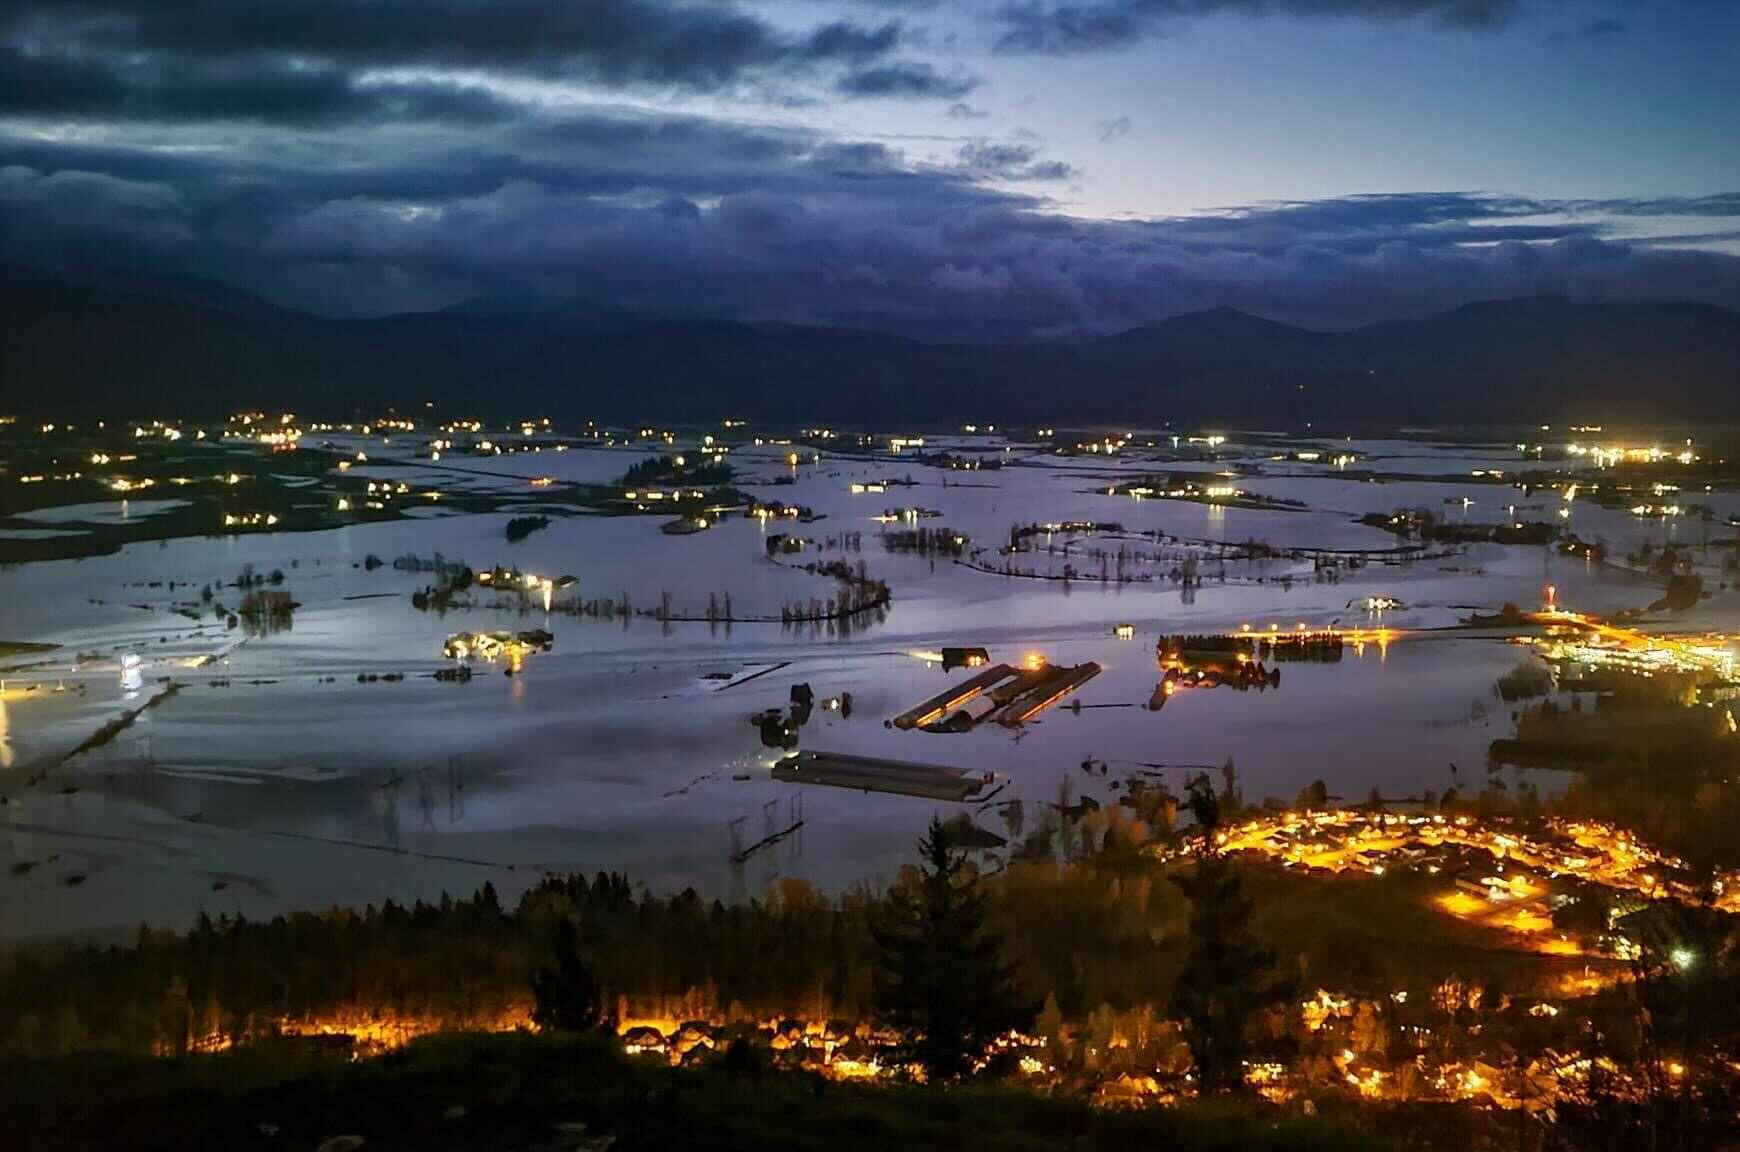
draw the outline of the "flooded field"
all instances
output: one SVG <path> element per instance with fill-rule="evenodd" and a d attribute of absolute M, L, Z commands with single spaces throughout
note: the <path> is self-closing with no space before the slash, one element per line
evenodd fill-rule
<path fill-rule="evenodd" d="M 0 572 L 0 778 L 5 939 L 127 931 L 142 921 L 182 926 L 200 911 L 263 917 L 294 907 L 433 897 L 491 882 L 509 899 L 547 871 L 620 870 L 651 889 L 746 897 L 789 874 L 832 888 L 890 879 L 934 811 L 964 810 L 998 833 L 1006 803 L 1111 804 L 1134 777 L 1171 784 L 1232 761 L 1246 800 L 1290 799 L 1316 779 L 1347 800 L 1416 798 L 1485 777 L 1488 746 L 1514 727 L 1494 682 L 1529 657 L 1502 629 L 1467 630 L 1469 616 L 1554 603 L 1597 615 L 1648 607 L 1664 583 L 1625 557 L 1679 543 L 1704 575 L 1704 597 L 1666 626 L 1732 632 L 1740 623 L 1729 567 L 1740 494 L 1726 490 L 1603 501 L 1504 482 L 1503 474 L 1542 466 L 1514 444 L 1233 441 L 1193 454 L 1167 436 L 1137 437 L 1109 456 L 981 435 L 929 439 L 933 461 L 811 444 L 741 443 L 729 455 L 736 500 L 701 500 L 679 517 L 639 513 L 649 496 L 618 481 L 654 448 L 564 441 L 562 450 L 432 460 L 424 438 L 311 435 L 360 480 L 425 498 L 396 519 L 284 532 L 263 517 L 85 556 L 17 563 Z M 1099 673 L 1020 726 L 984 722 L 958 733 L 895 729 L 891 718 L 974 673 L 943 667 L 942 650 L 965 645 L 1010 666 L 1098 664 Z M 1278 661 L 1278 683 L 1165 690 L 1155 644 L 1163 635 L 1337 630 L 1349 639 L 1335 661 Z M 772 765 L 792 748 L 942 765 L 991 777 L 965 804 L 775 780 Z M 195 514 L 177 499 L 37 507 L 0 525 L 1 539 L 59 545 L 133 519 Z M 1604 549 L 1606 559 L 1557 544 L 1412 544 L 1377 522 L 1407 507 L 1465 527 L 1544 522 Z M 443 655 L 451 636 L 542 632 L 551 638 L 496 662 Z M 887 587 L 887 599 L 845 616 L 836 570 Z M 500 576 L 440 598 L 438 561 Z M 608 485 L 613 505 L 580 508 L 557 493 Z M 325 481 L 305 467 L 281 480 L 293 492 Z M 745 514 L 776 501 L 806 514 Z M 658 449 L 699 452 L 698 434 Z M 1559 774 L 1535 770 L 1528 778 L 1551 791 Z"/>

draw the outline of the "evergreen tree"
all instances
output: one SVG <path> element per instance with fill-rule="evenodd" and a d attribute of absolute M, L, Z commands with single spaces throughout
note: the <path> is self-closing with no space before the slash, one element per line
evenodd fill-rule
<path fill-rule="evenodd" d="M 1205 1094 L 1242 1089 L 1247 1024 L 1253 1015 L 1288 996 L 1291 989 L 1271 975 L 1274 953 L 1258 944 L 1249 927 L 1252 902 L 1243 895 L 1239 876 L 1217 850 L 1216 833 L 1220 824 L 1220 801 L 1205 774 L 1190 780 L 1187 802 L 1204 836 L 1192 871 L 1172 877 L 1191 903 L 1188 953 L 1172 993 L 1171 1014 L 1181 1022 L 1195 1065 L 1200 1091 Z"/>
<path fill-rule="evenodd" d="M 1003 958 L 1001 939 L 985 925 L 985 898 L 963 852 L 957 852 L 941 819 L 934 816 L 926 836 L 920 842 L 920 875 L 891 889 L 885 914 L 872 930 L 880 955 L 874 983 L 874 999 L 880 1017 L 906 1037 L 901 1058 L 922 1066 L 930 1082 L 952 1081 L 969 1075 L 997 1037 L 1032 1020 L 1032 1012 L 1021 1003 L 1010 967 Z"/>
<path fill-rule="evenodd" d="M 602 1018 L 601 998 L 594 974 L 579 953 L 576 932 L 572 920 L 565 915 L 557 920 L 553 967 L 541 968 L 532 975 L 532 987 L 534 1002 L 533 1021 L 542 1029 L 555 1029 L 567 1031 L 588 1031 L 598 1026 Z"/>

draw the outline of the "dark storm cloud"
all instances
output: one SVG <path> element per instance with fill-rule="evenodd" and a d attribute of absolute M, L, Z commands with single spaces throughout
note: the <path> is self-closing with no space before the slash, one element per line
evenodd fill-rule
<path fill-rule="evenodd" d="M 13 226 L 64 233 L 83 239 L 107 240 L 130 246 L 179 246 L 195 239 L 184 198 L 166 185 L 130 180 L 97 172 L 70 170 L 47 173 L 16 166 L 0 166 L 0 204 L 17 216 Z M 0 224 L 0 236 L 8 227 Z"/>
<path fill-rule="evenodd" d="M 229 121 L 264 121 L 295 125 L 388 120 L 490 121 L 508 116 L 511 108 L 479 87 L 425 82 L 360 83 L 347 71 L 329 66 L 293 66 L 276 60 L 209 63 L 178 60 L 136 64 L 75 57 L 37 56 L 0 43 L 0 115 L 74 116 L 98 120 Z"/>
<path fill-rule="evenodd" d="M 1233 207 L 1177 220 L 1101 221 L 1070 218 L 1004 182 L 1066 179 L 1072 173 L 1022 140 L 977 139 L 937 157 L 912 157 L 886 144 L 714 119 L 592 111 L 547 115 L 428 133 L 404 126 L 242 133 L 223 147 L 181 147 L 197 129 L 173 123 L 118 135 L 0 135 L 0 258 L 56 266 L 93 260 L 218 277 L 300 306 L 355 313 L 437 306 L 475 295 L 589 296 L 641 308 L 695 310 L 744 318 L 879 325 L 923 335 L 986 330 L 1050 333 L 1107 331 L 1219 304 L 1321 326 L 1342 326 L 1451 307 L 1470 300 L 1541 293 L 1699 299 L 1740 306 L 1740 258 L 1617 241 L 1598 218 L 1670 216 L 1687 221 L 1676 233 L 1728 231 L 1696 220 L 1731 218 L 1740 198 L 1564 202 L 1460 193 L 1356 197 Z"/>
<path fill-rule="evenodd" d="M 0 0 L 0 258 L 62 269 L 99 264 L 216 277 L 293 305 L 342 314 L 428 308 L 479 295 L 608 298 L 626 306 L 800 322 L 845 322 L 922 334 L 1101 332 L 1224 304 L 1320 326 L 1345 326 L 1488 298 L 1544 292 L 1699 299 L 1740 306 L 1740 258 L 1683 246 L 1732 244 L 1740 195 L 1612 201 L 1547 201 L 1458 192 L 1237 205 L 1178 220 L 1112 221 L 1070 218 L 1042 193 L 1080 176 L 1021 133 L 918 141 L 905 147 L 723 118 L 609 110 L 587 103 L 601 86 L 655 99 L 705 92 L 767 110 L 830 98 L 938 100 L 948 121 L 980 121 L 986 114 L 963 101 L 977 78 L 922 58 L 934 43 L 902 22 L 925 0 L 863 0 L 850 20 L 818 4 L 814 22 L 773 22 L 721 0 Z M 1174 22 L 1221 12 L 1421 21 L 1478 28 L 1507 20 L 1512 0 L 1022 0 L 971 0 L 999 17 L 1006 51 L 1076 52 L 1128 43 Z M 1127 118 L 1101 123 L 1102 141 L 1128 132 Z"/>
<path fill-rule="evenodd" d="M 901 36 L 897 23 L 870 28 L 837 21 L 805 35 L 787 35 L 759 18 L 725 4 L 664 2 L 660 0 L 271 0 L 0 0 L 0 26 L 40 47 L 76 43 L 91 51 L 248 60 L 268 55 L 317 59 L 359 68 L 432 66 L 555 75 L 584 75 L 612 83 L 653 82 L 707 89 L 729 83 L 754 70 L 836 61 L 861 63 L 892 51 Z"/>
<path fill-rule="evenodd" d="M 975 81 L 900 55 L 912 37 L 897 20 L 870 24 L 838 18 L 805 30 L 785 30 L 730 4 L 697 0 L 187 0 L 0 0 L 0 115 L 72 116 L 91 119 L 268 121 L 295 124 L 381 119 L 472 120 L 506 115 L 509 103 L 486 90 L 511 77 L 591 85 L 756 93 L 771 103 L 803 101 L 822 84 L 850 97 L 959 98 Z"/>
<path fill-rule="evenodd" d="M 1003 29 L 996 43 L 999 50 L 1010 53 L 1064 55 L 1120 48 L 1161 32 L 1171 24 L 1221 13 L 1377 20 L 1430 19 L 1447 26 L 1472 29 L 1496 28 L 1508 22 L 1516 10 L 1516 0 L 1092 0 L 1086 3 L 1051 3 L 1046 0 L 1022 0 L 1003 6 L 996 15 Z"/>
<path fill-rule="evenodd" d="M 125 88 L 110 69 L 71 57 L 31 55 L 12 45 L 0 42 L 0 108 L 9 113 L 64 112 L 79 114 L 111 109 L 125 97 Z"/>
<path fill-rule="evenodd" d="M 955 99 L 965 95 L 976 87 L 977 81 L 969 77 L 944 75 L 928 63 L 895 62 L 847 72 L 837 86 L 841 92 L 854 96 Z"/>
<path fill-rule="evenodd" d="M 871 30 L 843 20 L 819 28 L 809 35 L 806 42 L 806 54 L 812 58 L 825 59 L 842 59 L 854 62 L 861 62 L 882 57 L 894 49 L 900 41 L 901 29 L 898 23 L 886 23 Z"/>

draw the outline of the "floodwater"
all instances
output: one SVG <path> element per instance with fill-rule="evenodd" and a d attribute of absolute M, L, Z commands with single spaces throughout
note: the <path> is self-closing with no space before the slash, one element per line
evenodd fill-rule
<path fill-rule="evenodd" d="M 437 897 L 492 882 L 509 899 L 547 870 L 619 870 L 658 893 L 690 886 L 724 898 L 753 895 L 782 875 L 833 888 L 892 878 L 938 802 L 778 783 L 751 714 L 787 705 L 793 685 L 810 684 L 818 702 L 850 695 L 851 713 L 818 706 L 800 733 L 800 747 L 948 764 L 995 774 L 996 800 L 1023 799 L 1030 817 L 1061 792 L 1116 803 L 1113 780 L 1154 772 L 1178 790 L 1189 773 L 1233 759 L 1246 798 L 1291 797 L 1314 778 L 1351 800 L 1483 782 L 1486 745 L 1511 729 L 1492 682 L 1524 656 L 1507 642 L 1435 630 L 1508 601 L 1532 607 L 1551 584 L 1561 604 L 1600 613 L 1645 605 L 1660 592 L 1642 577 L 1535 548 L 1482 546 L 1406 565 L 1371 564 L 1323 583 L 1307 561 L 1222 562 L 1195 541 L 1264 541 L 1281 548 L 1392 549 L 1394 537 L 1354 522 L 1360 514 L 1423 506 L 1475 522 L 1556 516 L 1559 496 L 1461 480 L 1473 470 L 1517 465 L 1513 448 L 1351 441 L 1370 469 L 1447 479 L 1362 483 L 1329 469 L 1277 463 L 1235 482 L 1249 491 L 1304 501 L 1308 511 L 1258 510 L 1106 495 L 1121 479 L 1190 467 L 1009 451 L 1004 469 L 949 473 L 904 461 L 833 458 L 787 467 L 784 446 L 735 451 L 738 485 L 759 499 L 806 504 L 825 516 L 810 524 L 731 517 L 696 535 L 664 535 L 659 517 L 569 516 L 510 546 L 502 528 L 512 512 L 448 516 L 435 504 L 413 519 L 306 534 L 263 533 L 133 545 L 110 557 L 32 564 L 0 572 L 0 639 L 60 644 L 48 655 L 13 657 L 0 698 L 0 941 L 128 931 L 140 922 L 183 925 L 201 911 L 263 917 L 300 907 Z M 782 603 L 830 595 L 831 581 L 767 559 L 765 536 L 783 530 L 815 542 L 795 560 L 858 560 L 893 589 L 887 612 L 851 627 L 604 620 L 541 611 L 541 602 L 421 613 L 409 596 L 433 578 L 390 565 L 405 553 L 577 578 L 582 598 L 629 596 L 643 610 L 667 593 L 676 615 L 704 615 L 710 597 L 729 597 L 737 615 L 778 615 Z M 884 722 L 956 678 L 921 655 L 952 644 L 986 646 L 994 660 L 1098 661 L 1104 668 L 1075 698 L 1016 731 L 989 724 L 963 735 L 897 731 Z M 1275 690 L 1187 690 L 1152 712 L 1158 634 L 1303 625 L 1392 629 L 1392 638 L 1331 664 L 1287 663 Z M 369 442 L 370 471 L 399 480 L 526 491 L 521 512 L 542 506 L 529 477 L 604 483 L 648 452 L 587 448 L 464 461 L 464 470 L 388 467 L 413 441 Z M 1119 522 L 1122 536 L 1080 540 L 1060 532 L 1014 560 L 1030 577 L 884 551 L 874 515 L 907 506 L 940 511 L 919 524 L 967 534 L 990 567 L 1014 523 Z M 247 566 L 280 571 L 299 605 L 289 629 L 255 637 L 170 610 Z M 449 632 L 548 627 L 556 641 L 511 677 L 486 664 L 468 684 L 434 681 Z M 1643 518 L 1577 501 L 1570 526 L 1619 550 L 1708 535 L 1707 524 Z M 83 739 L 160 691 L 164 676 L 184 683 L 106 744 L 60 763 Z M 1140 581 L 1102 586 L 1092 549 L 1124 546 Z M 1691 614 L 1700 627 L 1732 626 L 1740 598 L 1724 589 Z M 735 866 L 732 851 L 802 820 L 802 830 Z M 1202 586 L 1183 591 L 1166 573 L 1187 552 L 1199 558 Z M 116 513 L 87 506 L 36 519 L 71 526 Z M 1731 493 L 1702 496 L 1722 520 L 1740 511 Z M 910 480 L 880 493 L 851 495 L 852 482 Z M 1378 619 L 1363 604 L 1379 595 L 1403 602 Z M 859 550 L 828 545 L 844 533 L 861 533 Z M 1004 832 L 998 811 L 984 810 L 979 823 Z"/>

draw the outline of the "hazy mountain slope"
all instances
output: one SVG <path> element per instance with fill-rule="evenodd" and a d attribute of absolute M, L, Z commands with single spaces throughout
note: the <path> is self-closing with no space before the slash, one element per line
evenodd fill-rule
<path fill-rule="evenodd" d="M 1740 314 L 1705 305 L 1640 302 L 1587 304 L 1551 298 L 1485 302 L 1427 318 L 1340 333 L 1314 332 L 1225 309 L 1196 313 L 1080 344 L 925 344 L 885 333 L 850 329 L 743 324 L 714 319 L 633 313 L 583 301 L 554 307 L 498 300 L 429 313 L 349 320 L 312 316 L 190 282 L 151 292 L 149 284 L 79 285 L 13 267 L 0 273 L 0 403 L 9 411 L 113 416 L 214 415 L 248 407 L 372 413 L 389 406 L 500 418 L 536 415 L 607 420 L 744 418 L 842 421 L 1245 422 L 1252 423 L 1726 418 L 1740 389 Z"/>

